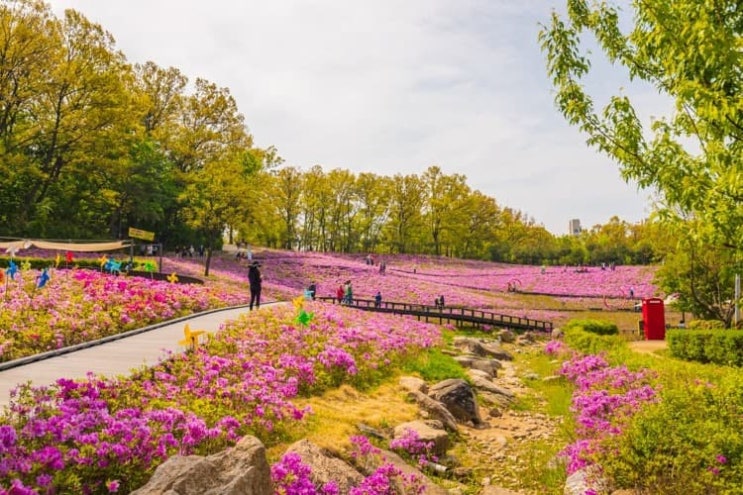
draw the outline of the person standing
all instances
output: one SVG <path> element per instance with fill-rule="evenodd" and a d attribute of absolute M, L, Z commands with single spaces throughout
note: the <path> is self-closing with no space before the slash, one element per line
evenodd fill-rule
<path fill-rule="evenodd" d="M 374 297 L 374 303 L 375 307 L 379 308 L 381 306 L 382 298 L 381 291 L 378 290 Z"/>
<path fill-rule="evenodd" d="M 345 284 L 344 291 L 344 297 L 345 303 L 349 305 L 353 304 L 353 291 L 352 284 L 350 280 L 347 280 Z"/>
<path fill-rule="evenodd" d="M 262 283 L 262 275 L 259 269 L 260 265 L 259 261 L 254 261 L 250 266 L 248 272 L 248 277 L 251 296 L 249 307 L 252 311 L 254 304 L 257 310 L 260 305 L 260 299 Z"/>
<path fill-rule="evenodd" d="M 339 285 L 336 291 L 336 297 L 339 304 L 343 304 L 344 302 L 344 287 L 343 285 Z"/>

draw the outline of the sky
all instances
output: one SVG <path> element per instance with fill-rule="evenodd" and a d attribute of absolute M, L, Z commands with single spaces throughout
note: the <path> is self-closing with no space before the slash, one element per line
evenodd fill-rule
<path fill-rule="evenodd" d="M 446 174 L 463 174 L 469 186 L 495 199 L 500 206 L 520 210 L 556 235 L 568 234 L 568 220 L 578 218 L 584 228 L 607 222 L 613 216 L 634 224 L 650 215 L 651 193 L 621 180 L 617 164 L 585 144 L 586 136 L 567 124 L 555 106 L 544 57 L 536 40 L 540 22 L 546 24 L 553 9 L 564 10 L 564 0 L 202 0 L 50 0 L 51 7 L 59 17 L 70 7 L 110 32 L 130 63 L 154 62 L 161 67 L 176 67 L 193 82 L 198 76 L 230 90 L 258 147 L 275 146 L 286 164 L 306 170 L 315 165 L 383 175 L 420 174 L 434 164 Z M 670 106 L 649 88 L 630 88 L 644 119 L 664 112 Z M 593 83 L 598 94 L 615 94 L 627 83 L 615 69 L 598 63 Z"/>

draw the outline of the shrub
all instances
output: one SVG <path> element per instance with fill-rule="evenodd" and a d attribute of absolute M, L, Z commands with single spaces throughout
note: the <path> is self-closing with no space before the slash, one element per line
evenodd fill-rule
<path fill-rule="evenodd" d="M 713 329 L 724 329 L 725 327 L 724 322 L 717 320 L 693 320 L 689 323 L 688 328 L 692 330 Z"/>
<path fill-rule="evenodd" d="M 619 330 L 616 324 L 611 322 L 599 320 L 585 319 L 580 320 L 571 320 L 565 325 L 564 329 L 574 328 L 578 328 L 584 331 L 600 335 L 619 335 Z"/>
<path fill-rule="evenodd" d="M 683 360 L 734 366 L 743 366 L 743 331 L 718 329 L 716 330 L 672 330 L 667 333 L 667 339 L 671 355 Z"/>

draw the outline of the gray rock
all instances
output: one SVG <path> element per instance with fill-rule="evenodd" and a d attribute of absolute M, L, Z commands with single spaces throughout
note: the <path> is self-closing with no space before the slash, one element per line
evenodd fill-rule
<path fill-rule="evenodd" d="M 497 377 L 497 371 L 501 366 L 497 360 L 491 359 L 486 359 L 475 356 L 461 355 L 454 358 L 461 366 L 469 369 L 482 371 L 488 374 L 490 378 Z"/>
<path fill-rule="evenodd" d="M 483 422 L 480 416 L 475 394 L 470 385 L 465 381 L 461 379 L 448 379 L 434 385 L 430 388 L 429 397 L 443 404 L 450 413 L 459 421 L 465 423 L 471 423 L 476 426 L 480 426 Z"/>
<path fill-rule="evenodd" d="M 426 422 L 420 421 L 413 421 L 400 424 L 394 428 L 394 439 L 404 438 L 408 430 L 412 430 L 416 433 L 419 440 L 426 443 L 431 442 L 433 443 L 432 453 L 439 457 L 444 455 L 449 447 L 450 443 L 448 433 L 442 428 L 438 429 L 431 426 Z"/>
<path fill-rule="evenodd" d="M 313 482 L 316 486 L 322 486 L 332 481 L 338 485 L 341 494 L 346 494 L 363 480 L 364 476 L 351 466 L 344 461 L 333 455 L 328 451 L 304 439 L 294 443 L 287 449 L 287 453 L 295 453 L 299 455 L 303 463 L 307 465 L 312 469 L 311 478 Z"/>
<path fill-rule="evenodd" d="M 477 356 L 494 358 L 500 360 L 512 360 L 513 356 L 502 348 L 496 341 L 486 341 L 470 337 L 456 336 L 453 341 L 453 345 L 457 348 Z"/>
<path fill-rule="evenodd" d="M 241 439 L 235 447 L 210 456 L 174 456 L 158 467 L 149 482 L 144 486 L 132 492 L 131 495 L 268 495 L 273 493 L 270 475 L 270 468 L 265 457 L 265 447 L 256 437 L 246 436 Z"/>
<path fill-rule="evenodd" d="M 515 341 L 516 335 L 513 331 L 507 329 L 503 329 L 498 332 L 498 334 L 499 340 L 504 343 L 512 343 Z"/>
<path fill-rule="evenodd" d="M 598 469 L 589 466 L 575 472 L 567 477 L 564 489 L 564 495 L 583 495 L 587 492 L 592 490 L 597 493 L 606 493 L 606 482 L 602 479 Z"/>
<path fill-rule="evenodd" d="M 440 420 L 447 430 L 456 432 L 458 429 L 456 419 L 452 414 L 445 406 L 445 405 L 420 392 L 411 392 L 407 395 L 416 402 L 420 408 L 434 418 Z"/>
<path fill-rule="evenodd" d="M 380 466 L 384 463 L 389 463 L 402 472 L 404 476 L 408 477 L 412 475 L 419 479 L 424 488 L 422 492 L 428 495 L 448 495 L 447 490 L 437 485 L 429 478 L 420 471 L 408 464 L 398 455 L 390 451 L 382 450 L 380 458 L 376 463 L 372 464 L 372 471 Z M 395 480 L 396 493 L 409 493 L 400 484 L 399 480 Z M 372 474 L 370 472 L 366 474 Z"/>

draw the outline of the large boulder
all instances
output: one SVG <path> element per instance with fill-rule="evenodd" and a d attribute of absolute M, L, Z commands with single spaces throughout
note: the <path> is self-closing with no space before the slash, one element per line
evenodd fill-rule
<path fill-rule="evenodd" d="M 343 460 L 335 456 L 329 451 L 318 446 L 305 439 L 293 443 L 287 450 L 287 453 L 294 453 L 298 454 L 304 464 L 309 465 L 312 471 L 311 478 L 315 486 L 322 486 L 332 481 L 336 483 L 341 494 L 346 494 L 363 480 L 364 476 Z"/>
<path fill-rule="evenodd" d="M 433 399 L 444 404 L 445 408 L 460 422 L 465 423 L 471 423 L 475 426 L 482 426 L 484 423 L 480 416 L 476 398 L 474 391 L 468 383 L 461 379 L 447 379 L 432 386 L 429 391 L 429 396 Z"/>
<path fill-rule="evenodd" d="M 132 495 L 271 495 L 273 491 L 270 474 L 270 468 L 266 459 L 265 447 L 256 437 L 244 436 L 235 447 L 210 456 L 174 456 L 158 467 L 150 480 L 146 485 L 131 493 Z"/>
<path fill-rule="evenodd" d="M 456 419 L 444 404 L 420 392 L 409 392 L 408 397 L 414 400 L 423 411 L 433 418 L 441 421 L 446 429 L 454 432 L 458 431 Z"/>

